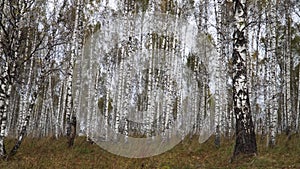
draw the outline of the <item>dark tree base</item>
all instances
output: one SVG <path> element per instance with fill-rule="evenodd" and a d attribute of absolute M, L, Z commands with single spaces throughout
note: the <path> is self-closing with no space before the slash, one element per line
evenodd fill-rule
<path fill-rule="evenodd" d="M 70 124 L 71 129 L 70 134 L 68 137 L 68 146 L 71 147 L 74 145 L 74 142 L 76 134 L 76 117 L 74 116 L 73 115 L 72 120 Z"/>
<path fill-rule="evenodd" d="M 252 155 L 256 155 L 257 151 L 257 147 L 256 142 L 255 133 L 253 132 L 250 133 L 240 132 L 240 134 L 238 134 L 236 138 L 236 142 L 234 150 L 233 157 L 235 157 L 241 154 Z"/>

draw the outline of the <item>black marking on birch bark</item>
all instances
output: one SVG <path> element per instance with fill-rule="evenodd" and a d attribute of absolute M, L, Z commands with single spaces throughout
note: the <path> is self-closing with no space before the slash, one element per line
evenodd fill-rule
<path fill-rule="evenodd" d="M 245 25 L 246 9 L 245 5 L 239 0 L 234 0 L 234 7 L 235 21 L 235 31 L 233 35 L 233 48 L 234 48 L 232 56 L 233 58 L 233 69 L 234 73 L 233 80 L 233 93 L 234 107 L 234 111 L 236 118 L 236 142 L 233 155 L 232 160 L 239 154 L 256 154 L 257 150 L 255 134 L 254 129 L 254 125 L 252 121 L 251 113 L 250 108 L 249 94 L 247 86 L 247 70 L 246 66 L 247 42 L 244 33 L 245 26 L 244 27 L 241 25 Z M 246 58 L 242 58 L 243 55 Z"/>

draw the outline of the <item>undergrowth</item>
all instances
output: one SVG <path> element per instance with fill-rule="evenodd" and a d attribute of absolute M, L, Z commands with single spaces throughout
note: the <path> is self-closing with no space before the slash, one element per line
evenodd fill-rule
<path fill-rule="evenodd" d="M 257 138 L 258 150 L 258 155 L 253 157 L 241 156 L 231 163 L 230 160 L 234 146 L 234 138 L 229 139 L 222 138 L 220 147 L 216 148 L 214 144 L 214 138 L 212 137 L 203 144 L 199 144 L 196 136 L 192 137 L 188 137 L 172 149 L 162 154 L 147 158 L 138 159 L 121 157 L 110 153 L 96 145 L 90 143 L 83 137 L 77 137 L 73 148 L 68 148 L 66 138 L 55 139 L 53 138 L 44 138 L 40 139 L 26 138 L 20 148 L 16 155 L 7 161 L 0 160 L 0 169 L 48 169 L 59 169 L 68 168 L 77 169 L 92 169 L 96 168 L 103 169 L 165 169 L 186 169 L 209 168 L 296 168 L 300 168 L 300 136 L 294 135 L 290 140 L 284 135 L 277 136 L 277 143 L 275 147 L 271 148 L 266 148 L 266 139 Z M 13 139 L 6 139 L 7 149 L 11 148 L 16 140 Z"/>

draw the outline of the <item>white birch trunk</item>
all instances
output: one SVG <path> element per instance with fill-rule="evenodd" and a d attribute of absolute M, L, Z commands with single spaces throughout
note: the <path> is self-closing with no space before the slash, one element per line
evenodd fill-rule
<path fill-rule="evenodd" d="M 11 40 L 9 41 L 13 42 L 10 46 L 8 50 L 12 51 L 9 56 L 6 56 L 7 60 L 5 60 L 4 66 L 2 70 L 0 70 L 2 74 L 0 77 L 0 157 L 5 157 L 6 153 L 4 142 L 5 134 L 6 136 L 7 118 L 9 101 L 11 93 L 12 85 L 14 83 L 16 64 L 16 60 L 18 60 L 19 56 L 20 40 L 21 34 L 21 30 L 22 26 L 21 23 L 24 18 L 25 17 L 20 15 L 20 14 L 24 14 L 25 3 L 20 3 L 16 9 L 19 9 L 16 13 L 18 12 L 17 16 L 13 18 L 9 18 L 11 22 L 9 24 L 13 23 L 11 28 L 10 26 L 11 30 L 5 30 L 10 32 L 13 35 Z M 7 12 L 11 12 L 12 9 L 10 5 L 12 5 L 4 2 L 1 5 L 1 18 L 3 17 L 3 13 L 7 10 Z M 0 23 L 5 26 L 1 28 L 2 32 L 5 28 L 8 28 L 6 23 Z M 8 17 L 11 14 L 7 14 Z"/>
<path fill-rule="evenodd" d="M 61 127 L 62 127 L 60 122 L 61 120 L 61 116 L 62 112 L 61 114 L 62 111 L 61 110 L 62 98 L 64 98 L 63 95 L 63 83 L 60 87 L 60 92 L 58 100 L 58 105 L 56 113 L 55 128 L 55 137 L 57 140 L 61 133 Z"/>
<path fill-rule="evenodd" d="M 62 92 L 62 96 L 60 97 L 64 97 L 62 99 L 61 115 L 60 122 L 61 125 L 60 126 L 62 130 L 61 133 L 64 134 L 64 129 L 66 128 L 65 123 L 65 119 L 64 115 L 66 114 L 64 114 L 66 110 L 66 99 L 67 95 L 66 88 L 66 83 L 64 80 L 62 83 L 62 89 L 61 87 Z"/>
<path fill-rule="evenodd" d="M 220 96 L 224 97 L 225 96 L 220 93 L 223 93 L 222 83 L 223 83 L 221 74 L 223 74 L 222 69 L 222 56 L 222 45 L 221 35 L 222 25 L 222 1 L 218 0 L 217 3 L 215 0 L 215 6 L 214 6 L 216 22 L 217 36 L 217 42 L 216 47 L 218 55 L 217 57 L 216 74 L 217 74 L 215 88 L 215 135 L 216 135 L 215 140 L 215 144 L 218 148 L 220 146 L 221 118 L 223 112 L 222 110 L 222 106 Z"/>
<path fill-rule="evenodd" d="M 91 134 L 96 133 L 97 126 L 99 126 L 99 118 L 97 114 L 98 100 L 98 94 L 99 86 L 98 88 L 99 84 L 98 85 L 99 81 L 99 72 L 96 72 L 95 81 L 94 91 L 93 104 L 92 116 L 93 122 L 91 126 Z M 93 134 L 92 137 L 93 139 Z"/>
<path fill-rule="evenodd" d="M 6 152 L 4 142 L 5 135 L 6 129 L 7 110 L 7 109 L 10 93 L 11 86 L 9 83 L 8 70 L 8 68 L 9 70 L 7 62 L 2 70 L 2 73 L 0 81 L 1 85 L 0 98 L 0 157 L 4 157 L 6 154 Z"/>
<path fill-rule="evenodd" d="M 92 87 L 93 82 L 92 77 L 93 72 L 92 71 L 92 61 L 90 60 L 88 64 L 89 70 L 88 68 L 87 77 L 88 75 L 87 84 L 87 94 L 88 92 L 87 97 L 87 117 L 86 122 L 87 120 L 86 126 L 86 130 L 87 142 L 89 138 L 90 140 L 91 138 L 90 139 L 91 128 L 91 124 L 93 119 L 92 118 L 92 108 L 93 104 L 92 99 L 92 89 L 93 85 Z"/>
<path fill-rule="evenodd" d="M 285 61 L 285 85 L 285 103 L 284 101 L 285 107 L 285 111 L 286 109 L 285 116 L 286 117 L 285 119 L 286 133 L 288 136 L 291 131 L 292 123 L 291 124 L 292 110 L 292 98 L 291 89 L 292 91 L 291 84 L 291 61 L 292 63 L 290 52 L 290 38 L 289 40 L 290 33 L 291 33 L 289 28 L 287 28 L 286 31 L 286 36 L 288 36 L 286 39 L 286 51 L 284 59 Z M 288 15 L 290 14 L 286 14 L 286 19 L 287 21 L 289 17 Z"/>
<path fill-rule="evenodd" d="M 79 28 L 80 20 L 80 15 L 82 11 L 82 0 L 78 0 L 76 5 L 76 9 L 74 25 L 73 33 L 72 37 L 71 48 L 71 55 L 70 62 L 68 70 L 67 85 L 67 89 L 66 108 L 66 135 L 69 137 L 71 133 L 71 124 L 70 126 L 71 120 L 71 116 L 73 109 L 73 105 L 72 88 L 74 67 L 77 55 L 78 55 L 78 41 L 80 38 L 78 36 L 80 32 Z"/>

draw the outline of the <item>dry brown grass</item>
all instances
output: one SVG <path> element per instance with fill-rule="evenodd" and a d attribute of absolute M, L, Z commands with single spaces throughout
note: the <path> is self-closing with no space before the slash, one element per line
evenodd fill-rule
<path fill-rule="evenodd" d="M 0 161 L 0 169 L 20 169 L 24 168 L 33 169 L 62 169 L 60 168 L 83 169 L 95 168 L 104 169 L 165 169 L 185 169 L 208 168 L 295 168 L 300 168 L 300 139 L 298 135 L 294 135 L 291 140 L 287 140 L 287 136 L 283 135 L 278 137 L 277 145 L 273 148 L 265 148 L 265 140 L 261 141 L 258 138 L 258 155 L 254 157 L 240 157 L 232 163 L 229 162 L 231 157 L 234 145 L 234 139 L 222 139 L 220 148 L 215 148 L 213 138 L 202 144 L 198 143 L 197 137 L 187 138 L 172 149 L 160 155 L 148 158 L 138 159 L 131 159 L 114 155 L 102 149 L 98 145 L 88 143 L 85 138 L 81 137 L 76 138 L 74 148 L 67 148 L 67 138 L 61 138 L 57 140 L 52 138 L 34 139 L 26 138 L 23 143 L 17 154 L 8 161 Z M 13 147 L 14 139 L 7 139 L 7 148 Z"/>

